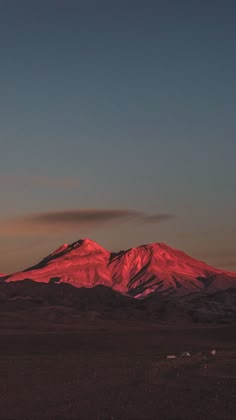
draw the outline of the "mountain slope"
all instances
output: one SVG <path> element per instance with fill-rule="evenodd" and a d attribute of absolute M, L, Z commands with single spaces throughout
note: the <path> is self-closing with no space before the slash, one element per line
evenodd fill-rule
<path fill-rule="evenodd" d="M 183 296 L 166 296 L 155 293 L 143 299 L 135 299 L 121 294 L 108 287 L 100 285 L 90 288 L 76 288 L 68 284 L 41 283 L 30 280 L 25 280 L 17 282 L 0 282 L 1 319 L 10 314 L 10 320 L 17 323 L 23 317 L 27 326 L 33 317 L 40 323 L 44 318 L 46 322 L 51 321 L 70 324 L 76 319 L 95 319 L 149 321 L 157 321 L 186 322 L 190 321 L 199 322 L 231 322 L 236 320 L 236 289 L 222 290 L 209 294 L 199 292 Z"/>
<path fill-rule="evenodd" d="M 123 294 L 139 298 L 143 298 L 154 293 L 161 295 L 186 295 L 190 293 L 201 292 L 211 293 L 229 288 L 236 287 L 236 273 L 228 272 L 213 268 L 202 262 L 196 260 L 181 251 L 172 248 L 162 243 L 156 243 L 142 246 L 117 253 L 111 253 L 89 239 L 76 241 L 72 245 L 65 244 L 51 254 L 36 265 L 25 270 L 5 277 L 6 282 L 18 281 L 26 279 L 31 279 L 37 282 L 52 283 L 67 283 L 73 286 L 90 288 L 99 285 L 107 286 Z"/>

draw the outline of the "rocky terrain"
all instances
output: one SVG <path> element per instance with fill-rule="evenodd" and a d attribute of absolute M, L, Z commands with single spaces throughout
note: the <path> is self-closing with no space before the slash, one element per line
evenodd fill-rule
<path fill-rule="evenodd" d="M 68 316 L 68 312 L 103 319 L 172 320 L 176 321 L 180 320 L 201 322 L 228 322 L 236 319 L 236 274 L 214 268 L 162 243 L 156 243 L 142 246 L 117 253 L 111 253 L 89 239 L 84 239 L 69 245 L 65 244 L 34 266 L 17 273 L 0 277 L 0 295 L 2 312 L 15 311 L 37 311 L 43 308 L 58 308 Z"/>

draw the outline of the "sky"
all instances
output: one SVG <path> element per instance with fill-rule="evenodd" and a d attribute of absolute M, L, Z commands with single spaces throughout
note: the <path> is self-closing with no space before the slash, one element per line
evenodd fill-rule
<path fill-rule="evenodd" d="M 236 171 L 235 167 L 236 153 L 236 5 L 234 0 L 200 0 L 196 1 L 166 0 L 0 0 L 0 157 L 0 272 L 7 273 L 23 269 L 38 261 L 63 243 L 70 243 L 85 237 L 93 239 L 111 251 L 116 251 L 151 242 L 164 242 L 214 266 L 236 271 Z"/>

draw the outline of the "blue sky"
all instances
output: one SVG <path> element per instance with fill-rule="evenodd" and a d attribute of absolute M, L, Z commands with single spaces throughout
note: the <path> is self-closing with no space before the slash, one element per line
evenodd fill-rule
<path fill-rule="evenodd" d="M 13 271 L 33 263 L 60 244 L 88 236 L 110 249 L 115 250 L 149 242 L 165 242 L 219 267 L 236 270 L 236 184 L 235 167 L 236 145 L 236 58 L 235 53 L 236 31 L 235 23 L 236 11 L 235 1 L 151 1 L 57 0 L 25 1 L 1 0 L 0 5 L 0 110 L 1 114 L 0 135 L 1 154 L 0 177 L 1 206 L 0 211 L 0 271 Z M 44 215 L 48 220 L 41 233 L 35 227 L 35 217 L 39 226 Z M 163 218 L 146 219 L 151 215 L 167 215 Z M 58 212 L 67 216 L 56 222 Z M 141 212 L 146 218 L 141 220 Z"/>

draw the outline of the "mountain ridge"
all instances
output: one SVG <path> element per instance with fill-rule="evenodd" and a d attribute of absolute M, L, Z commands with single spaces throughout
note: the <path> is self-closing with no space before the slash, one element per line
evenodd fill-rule
<path fill-rule="evenodd" d="M 153 294 L 167 295 L 171 294 L 182 295 L 199 292 L 213 293 L 217 291 L 236 287 L 236 273 L 218 269 L 208 265 L 191 257 L 187 254 L 164 243 L 158 242 L 142 245 L 115 253 L 107 250 L 91 239 L 85 238 L 69 244 L 64 244 L 36 264 L 22 271 L 0 277 L 7 282 L 14 282 L 29 279 L 38 282 L 48 283 L 52 282 L 59 283 L 66 283 L 79 288 L 83 287 L 90 288 L 100 285 L 106 286 L 122 294 L 137 298 L 144 298 Z"/>

